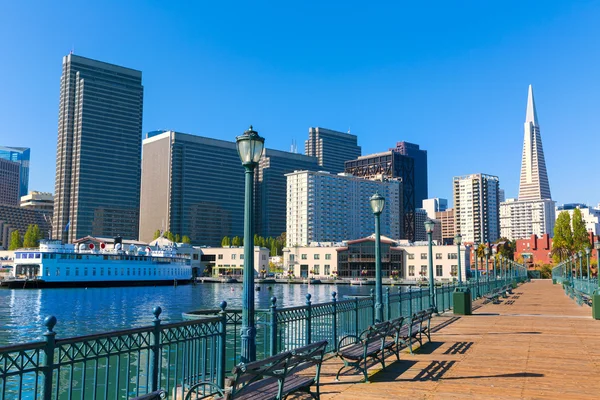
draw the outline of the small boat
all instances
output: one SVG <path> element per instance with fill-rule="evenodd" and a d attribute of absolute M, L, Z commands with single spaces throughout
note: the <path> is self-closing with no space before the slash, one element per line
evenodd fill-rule
<path fill-rule="evenodd" d="M 307 278 L 303 279 L 303 283 L 308 284 L 320 284 L 322 283 L 321 280 L 315 278 L 305 279 Z"/>
<path fill-rule="evenodd" d="M 238 283 L 238 280 L 236 278 L 230 277 L 225 277 L 221 279 L 221 283 Z"/>
<path fill-rule="evenodd" d="M 350 280 L 350 285 L 356 285 L 360 286 L 365 285 L 374 285 L 374 280 L 370 280 L 366 278 L 355 278 Z"/>

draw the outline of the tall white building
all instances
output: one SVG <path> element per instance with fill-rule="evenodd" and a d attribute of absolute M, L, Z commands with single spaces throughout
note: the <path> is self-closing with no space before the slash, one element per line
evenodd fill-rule
<path fill-rule="evenodd" d="M 518 201 L 514 199 L 508 199 L 507 201 L 500 204 L 500 223 L 501 237 L 512 240 L 529 238 L 533 233 L 539 237 L 546 233 L 552 234 L 555 222 L 555 202 L 548 199 L 544 200 Z"/>
<path fill-rule="evenodd" d="M 541 137 L 533 95 L 532 86 L 529 84 L 526 116 L 526 120 L 524 124 L 524 136 L 519 192 L 518 201 L 532 200 L 551 199 L 551 196 L 544 155 Z"/>
<path fill-rule="evenodd" d="M 286 220 L 287 246 L 305 246 L 313 242 L 336 242 L 349 239 L 366 237 L 374 233 L 374 218 L 369 201 L 371 196 L 377 192 L 387 200 L 381 218 L 381 234 L 396 239 L 401 235 L 399 214 L 401 198 L 401 182 L 397 180 L 374 181 L 343 174 L 336 175 L 324 172 L 297 171 L 286 175 L 287 179 L 287 213 Z"/>
<path fill-rule="evenodd" d="M 454 202 L 455 232 L 461 234 L 463 242 L 470 243 L 474 243 L 493 242 L 499 238 L 499 181 L 498 177 L 479 173 L 460 177 L 454 177 Z"/>
<path fill-rule="evenodd" d="M 518 200 L 511 200 L 501 203 L 500 210 L 501 236 L 512 240 L 529 238 L 533 234 L 540 236 L 546 233 L 552 235 L 555 221 L 554 202 L 551 200 L 551 196 L 536 109 L 531 85 L 529 85 L 526 115 L 524 127 L 524 135 L 520 183 Z"/>

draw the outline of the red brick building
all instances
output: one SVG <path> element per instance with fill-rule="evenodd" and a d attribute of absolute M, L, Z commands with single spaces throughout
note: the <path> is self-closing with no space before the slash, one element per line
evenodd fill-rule
<path fill-rule="evenodd" d="M 532 268 L 534 264 L 552 264 L 553 262 L 550 253 L 552 249 L 552 238 L 547 234 L 542 235 L 539 239 L 534 233 L 529 239 L 522 239 L 516 240 L 516 246 L 515 259 L 523 258 L 523 262 L 528 268 Z"/>

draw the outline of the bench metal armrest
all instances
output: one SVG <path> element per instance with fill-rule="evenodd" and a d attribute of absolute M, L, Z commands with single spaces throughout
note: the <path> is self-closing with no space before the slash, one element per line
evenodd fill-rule
<path fill-rule="evenodd" d="M 352 344 L 355 344 L 363 342 L 363 339 L 360 337 L 356 335 L 347 335 L 343 337 L 338 341 L 338 347 L 337 345 L 338 353 L 340 348 L 341 350 L 343 342 L 347 339 L 352 338 L 356 339 L 355 340 L 353 343 L 349 343 L 344 346 L 344 347 Z"/>
<path fill-rule="evenodd" d="M 184 400 L 196 400 L 214 397 L 216 393 L 217 394 L 227 400 L 232 389 L 230 388 L 223 390 L 217 385 L 211 382 L 207 381 L 202 381 L 191 386 L 185 396 Z M 204 387 L 208 387 L 212 390 L 206 391 L 204 390 L 201 395 L 198 390 Z"/>

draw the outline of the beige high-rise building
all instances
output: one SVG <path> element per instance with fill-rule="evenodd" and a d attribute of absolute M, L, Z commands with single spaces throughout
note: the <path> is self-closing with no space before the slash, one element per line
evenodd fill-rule
<path fill-rule="evenodd" d="M 441 239 L 444 244 L 448 245 L 454 243 L 455 232 L 454 209 L 448 209 L 444 211 L 440 211 L 436 212 L 436 219 L 440 221 L 441 225 Z"/>
<path fill-rule="evenodd" d="M 135 70 L 70 54 L 63 58 L 60 95 L 55 187 L 55 197 L 52 233 L 53 238 L 69 242 L 88 235 L 106 237 L 121 236 L 126 239 L 137 239 L 138 235 L 141 167 L 141 149 L 143 102 L 142 72 Z"/>

